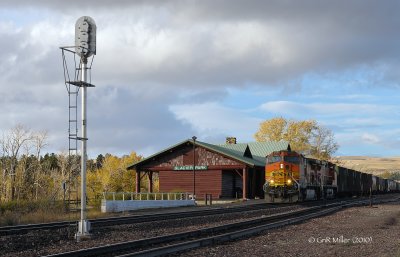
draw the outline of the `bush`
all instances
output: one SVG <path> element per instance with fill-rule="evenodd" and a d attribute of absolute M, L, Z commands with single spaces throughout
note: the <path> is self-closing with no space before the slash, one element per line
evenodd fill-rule
<path fill-rule="evenodd" d="M 52 219 L 63 213 L 63 205 L 62 201 L 60 202 L 38 201 L 35 202 L 31 201 L 12 201 L 0 204 L 1 215 L 0 220 L 0 225 L 3 226 L 14 225 L 22 223 L 43 222 L 48 218 Z"/>
<path fill-rule="evenodd" d="M 14 213 L 10 211 L 6 211 L 2 216 L 0 219 L 0 224 L 4 226 L 12 226 L 20 223 L 19 222 L 20 215 Z"/>
<path fill-rule="evenodd" d="M 62 201 L 55 201 L 44 200 L 35 202 L 21 201 L 12 201 L 0 204 L 0 226 L 8 226 L 21 224 L 44 223 L 58 221 L 79 220 L 80 212 L 66 212 Z M 107 215 L 100 212 L 101 199 L 93 199 L 89 201 L 91 207 L 88 206 L 88 218 L 102 217 Z"/>

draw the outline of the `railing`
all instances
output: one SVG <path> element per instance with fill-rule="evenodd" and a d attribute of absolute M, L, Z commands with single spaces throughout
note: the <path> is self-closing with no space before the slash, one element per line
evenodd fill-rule
<path fill-rule="evenodd" d="M 123 200 L 121 201 L 130 200 L 183 200 L 192 200 L 192 194 L 188 193 L 179 193 L 181 192 L 175 193 L 144 193 L 124 192 L 103 192 L 103 199 L 106 200 Z"/>

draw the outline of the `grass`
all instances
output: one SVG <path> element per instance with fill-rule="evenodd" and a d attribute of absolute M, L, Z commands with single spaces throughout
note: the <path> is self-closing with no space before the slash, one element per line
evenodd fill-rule
<path fill-rule="evenodd" d="M 0 226 L 7 226 L 23 224 L 45 223 L 49 222 L 64 221 L 69 221 L 67 220 L 75 221 L 80 219 L 80 211 L 69 212 L 65 212 L 62 202 L 57 202 L 53 203 L 47 202 L 32 202 L 22 201 L 16 202 L 12 201 L 14 202 L 9 202 L 0 204 Z M 88 218 L 96 218 L 109 216 L 111 214 L 101 213 L 99 204 L 95 206 L 88 206 L 88 210 L 87 215 Z"/>
<path fill-rule="evenodd" d="M 387 171 L 392 172 L 400 170 L 400 157 L 390 157 L 384 158 L 380 157 L 358 156 L 342 156 L 337 158 L 342 166 L 352 169 L 368 173 L 371 173 L 375 175 L 379 175 Z"/>

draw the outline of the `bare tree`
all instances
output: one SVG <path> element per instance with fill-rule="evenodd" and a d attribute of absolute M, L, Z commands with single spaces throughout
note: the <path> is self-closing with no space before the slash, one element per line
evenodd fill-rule
<path fill-rule="evenodd" d="M 35 155 L 38 161 L 37 164 L 36 172 L 34 174 L 35 180 L 34 185 L 35 183 L 35 198 L 37 201 L 38 197 L 38 190 L 41 185 L 40 184 L 42 169 L 42 167 L 40 159 L 40 154 L 42 149 L 47 145 L 46 141 L 47 137 L 47 131 L 40 131 L 38 132 L 37 132 L 32 135 L 32 139 L 34 146 L 35 151 Z"/>
<path fill-rule="evenodd" d="M 1 187 L 0 196 L 0 201 L 6 201 L 7 197 L 7 179 L 8 171 L 7 167 L 8 159 L 6 156 L 5 147 L 3 143 L 4 139 L 4 134 L 3 137 L 0 141 L 1 148 L 1 157 L 0 161 L 2 173 Z"/>
<path fill-rule="evenodd" d="M 57 159 L 58 165 L 60 169 L 60 173 L 61 179 L 63 182 L 66 182 L 68 178 L 69 166 L 69 158 L 68 153 L 64 152 L 61 152 L 61 153 L 57 155 Z"/>
<path fill-rule="evenodd" d="M 29 129 L 20 124 L 12 128 L 8 135 L 4 135 L 0 143 L 1 143 L 3 155 L 3 158 L 9 161 L 4 161 L 2 164 L 4 165 L 3 170 L 5 180 L 7 176 L 10 176 L 11 200 L 15 199 L 15 193 L 16 187 L 15 189 L 16 170 L 18 163 L 18 159 L 20 152 L 21 148 L 28 142 L 32 139 L 32 135 Z"/>
<path fill-rule="evenodd" d="M 333 154 L 337 151 L 339 146 L 338 145 L 335 141 L 332 131 L 326 128 L 321 126 L 317 126 L 313 131 L 312 142 L 313 140 L 312 145 L 311 154 L 315 157 L 319 159 L 323 159 L 326 160 L 330 159 Z"/>

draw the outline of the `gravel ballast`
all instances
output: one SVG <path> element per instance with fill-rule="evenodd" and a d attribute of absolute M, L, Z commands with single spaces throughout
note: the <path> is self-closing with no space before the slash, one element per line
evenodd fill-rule
<path fill-rule="evenodd" d="M 400 203 L 396 203 L 377 205 L 372 207 L 356 207 L 343 210 L 328 216 L 317 218 L 304 223 L 285 227 L 278 229 L 266 231 L 257 236 L 216 246 L 202 248 L 188 252 L 179 254 L 179 256 L 241 256 L 325 256 L 323 257 L 336 256 L 363 257 L 363 256 L 400 257 Z"/>
<path fill-rule="evenodd" d="M 295 206 L 283 206 L 282 207 L 257 210 L 200 217 L 195 217 L 162 221 L 158 221 L 112 226 L 92 230 L 92 239 L 77 243 L 74 238 L 74 234 L 77 230 L 73 228 L 54 231 L 35 231 L 22 235 L 18 235 L 4 236 L 0 237 L 0 256 L 34 257 L 76 250 L 98 246 L 147 238 L 176 233 L 196 230 L 204 228 L 257 218 L 274 214 L 293 211 L 302 209 L 303 207 L 299 205 Z"/>

